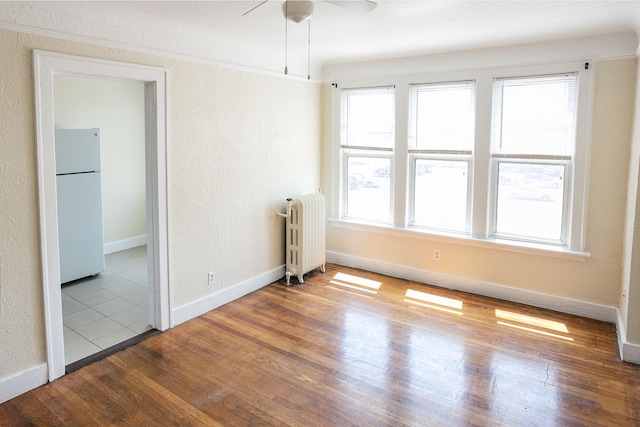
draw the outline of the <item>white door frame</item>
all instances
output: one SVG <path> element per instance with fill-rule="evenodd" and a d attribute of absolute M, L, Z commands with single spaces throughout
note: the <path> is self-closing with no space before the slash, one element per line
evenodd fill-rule
<path fill-rule="evenodd" d="M 33 54 L 34 65 L 36 122 L 41 250 L 47 357 L 49 382 L 65 374 L 63 324 L 60 281 L 55 168 L 53 75 L 61 74 L 145 83 L 145 127 L 147 222 L 147 240 L 149 283 L 154 291 L 153 303 L 150 308 L 152 326 L 162 331 L 170 327 L 170 310 L 168 272 L 167 202 L 166 125 L 167 69 L 81 57 L 35 50 Z"/>

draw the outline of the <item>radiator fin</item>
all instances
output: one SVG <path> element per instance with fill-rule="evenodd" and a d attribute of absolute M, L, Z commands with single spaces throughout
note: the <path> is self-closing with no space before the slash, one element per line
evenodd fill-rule
<path fill-rule="evenodd" d="M 286 231 L 286 274 L 288 286 L 291 276 L 297 276 L 299 283 L 304 283 L 303 275 L 318 268 L 325 272 L 326 220 L 325 197 L 320 192 L 299 197 L 290 201 L 291 211 L 287 218 Z"/>

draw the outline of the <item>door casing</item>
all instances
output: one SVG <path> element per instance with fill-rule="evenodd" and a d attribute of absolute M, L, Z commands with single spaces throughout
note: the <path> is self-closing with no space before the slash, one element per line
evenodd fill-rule
<path fill-rule="evenodd" d="M 147 221 L 147 250 L 149 287 L 153 293 L 149 306 L 151 326 L 161 331 L 170 328 L 170 316 L 168 257 L 167 161 L 166 156 L 167 139 L 166 124 L 168 71 L 166 69 L 35 50 L 33 54 L 34 64 L 37 154 L 42 271 L 48 375 L 50 382 L 65 374 L 63 325 L 59 263 L 55 169 L 53 76 L 59 74 L 139 82 L 145 84 L 145 142 Z"/>

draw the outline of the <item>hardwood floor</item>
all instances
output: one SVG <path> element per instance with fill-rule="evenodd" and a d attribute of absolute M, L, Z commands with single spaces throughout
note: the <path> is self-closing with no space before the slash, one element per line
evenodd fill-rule
<path fill-rule="evenodd" d="M 640 425 L 640 367 L 619 362 L 614 325 L 601 322 L 429 286 L 330 264 L 326 272 L 307 275 L 304 284 L 287 287 L 276 283 L 72 373 L 0 405 L 0 425 L 23 425 L 240 426 L 456 426 L 460 425 L 551 426 L 625 426 Z"/>

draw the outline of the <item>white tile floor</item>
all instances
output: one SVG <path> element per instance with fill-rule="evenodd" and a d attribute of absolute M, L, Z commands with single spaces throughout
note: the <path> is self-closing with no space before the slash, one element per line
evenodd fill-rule
<path fill-rule="evenodd" d="M 106 255 L 106 271 L 100 275 L 72 282 L 62 286 L 62 302 L 64 331 L 65 363 L 69 364 L 89 356 L 151 329 L 148 319 L 148 302 L 146 246 Z"/>

